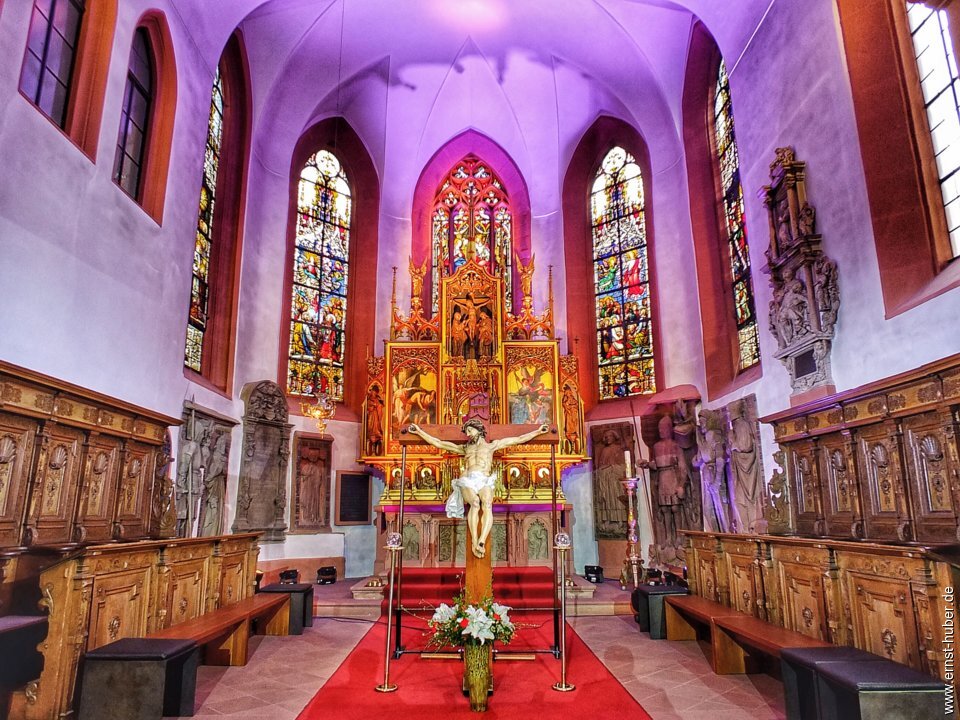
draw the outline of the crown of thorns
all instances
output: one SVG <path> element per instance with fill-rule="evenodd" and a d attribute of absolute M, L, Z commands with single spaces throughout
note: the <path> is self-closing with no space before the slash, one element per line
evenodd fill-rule
<path fill-rule="evenodd" d="M 462 427 L 463 432 L 466 433 L 467 429 L 471 427 L 478 431 L 481 435 L 485 437 L 487 432 L 486 427 L 480 419 L 476 418 L 472 418 L 464 423 Z"/>

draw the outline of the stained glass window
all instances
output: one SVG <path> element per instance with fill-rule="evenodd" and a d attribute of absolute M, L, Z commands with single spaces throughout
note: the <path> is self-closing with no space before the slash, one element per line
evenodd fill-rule
<path fill-rule="evenodd" d="M 201 372 L 204 340 L 208 321 L 211 256 L 217 180 L 223 137 L 224 99 L 223 81 L 218 68 L 213 87 L 205 151 L 192 276 L 192 282 L 184 364 L 197 372 Z"/>
<path fill-rule="evenodd" d="M 62 129 L 65 125 L 75 58 L 84 8 L 84 0 L 36 0 L 30 21 L 28 43 L 20 80 L 20 90 Z"/>
<path fill-rule="evenodd" d="M 114 168 L 114 180 L 132 197 L 139 200 L 142 172 L 148 135 L 148 125 L 153 99 L 153 64 L 147 31 L 140 27 L 135 34 L 129 61 Z"/>
<path fill-rule="evenodd" d="M 487 165 L 474 155 L 467 155 L 451 172 L 441 184 L 435 199 L 432 221 L 433 255 L 432 307 L 434 314 L 439 308 L 440 278 L 454 273 L 466 260 L 471 250 L 478 263 L 501 275 L 504 281 L 506 307 L 512 307 L 512 213 L 507 195 L 502 183 Z"/>
<path fill-rule="evenodd" d="M 620 147 L 614 147 L 606 154 L 597 172 L 590 197 L 600 398 L 604 399 L 656 392 L 654 366 L 654 336 L 651 318 L 650 285 L 644 203 L 643 179 L 640 168 L 632 155 Z"/>
<path fill-rule="evenodd" d="M 907 2 L 907 14 L 935 156 L 953 256 L 960 256 L 960 145 L 960 82 L 946 10 L 934 10 L 920 2 Z"/>
<path fill-rule="evenodd" d="M 760 359 L 757 322 L 752 282 L 739 163 L 729 85 L 724 62 L 721 60 L 715 91 L 714 125 L 722 198 L 724 225 L 727 240 L 739 351 L 738 370 L 742 371 L 758 363 Z"/>
<path fill-rule="evenodd" d="M 343 369 L 351 215 L 352 211 L 351 189 L 346 175 L 337 157 L 324 149 L 309 158 L 302 170 L 298 187 L 298 209 L 294 256 L 287 380 L 287 393 L 308 396 L 323 391 L 336 400 L 343 399 Z"/>

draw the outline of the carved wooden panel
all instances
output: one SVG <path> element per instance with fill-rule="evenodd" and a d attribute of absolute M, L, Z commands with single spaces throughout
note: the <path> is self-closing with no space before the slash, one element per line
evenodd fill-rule
<path fill-rule="evenodd" d="M 158 610 L 157 628 L 164 628 L 202 615 L 208 607 L 215 540 L 211 539 L 200 541 L 195 540 L 175 543 L 164 548 L 157 602 Z"/>
<path fill-rule="evenodd" d="M 711 600 L 725 604 L 729 604 L 729 597 L 725 581 L 725 571 L 718 541 L 714 536 L 705 536 L 692 538 L 691 548 L 693 556 L 692 563 L 694 583 L 691 587 L 693 592 Z"/>
<path fill-rule="evenodd" d="M 152 508 L 152 497 L 157 448 L 133 441 L 127 441 L 123 453 L 123 462 L 118 487 L 114 533 L 117 539 L 145 537 L 148 531 Z"/>
<path fill-rule="evenodd" d="M 773 548 L 772 556 L 777 584 L 777 592 L 781 618 L 784 627 L 818 639 L 830 640 L 828 618 L 827 590 L 824 583 L 824 573 L 829 563 L 829 552 L 825 550 L 785 546 Z"/>
<path fill-rule="evenodd" d="M 845 597 L 849 604 L 849 615 L 854 643 L 858 647 L 907 665 L 919 670 L 923 670 L 919 655 L 914 610 L 908 578 L 896 578 L 889 575 L 871 576 L 847 570 L 843 575 Z"/>
<path fill-rule="evenodd" d="M 849 433 L 834 433 L 821 437 L 818 442 L 819 456 L 819 469 L 825 534 L 834 537 L 863 537 L 863 531 L 856 468 L 855 447 Z"/>
<path fill-rule="evenodd" d="M 762 580 L 759 574 L 759 568 L 757 563 L 756 548 L 753 544 L 741 543 L 739 547 L 732 547 L 724 541 L 724 557 L 726 564 L 726 571 L 727 583 L 731 607 L 743 612 L 765 619 L 765 612 Z"/>
<path fill-rule="evenodd" d="M 38 427 L 36 421 L 19 417 L 6 413 L 0 413 L 0 547 L 21 545 L 22 525 L 28 499 L 30 473 L 33 462 L 36 432 Z"/>
<path fill-rule="evenodd" d="M 96 434 L 91 434 L 86 447 L 85 459 L 81 481 L 81 490 L 74 532 L 74 540 L 78 542 L 109 542 L 113 537 L 113 522 L 119 478 L 122 441 L 113 437 Z"/>
<path fill-rule="evenodd" d="M 952 419 L 949 413 L 930 412 L 903 419 L 903 430 L 908 484 L 914 510 L 914 525 L 916 541 L 935 543 L 948 543 L 957 541 L 957 519 L 950 479 L 957 471 L 949 449 L 954 438 Z"/>
<path fill-rule="evenodd" d="M 226 553 L 222 559 L 219 586 L 219 606 L 222 607 L 237 602 L 245 597 L 247 556 L 245 552 Z"/>
<path fill-rule="evenodd" d="M 141 637 L 147 633 L 149 593 L 144 591 L 151 586 L 153 567 L 144 567 L 97 577 L 93 580 L 89 627 L 89 634 L 86 650 L 91 650 L 124 637 Z"/>
<path fill-rule="evenodd" d="M 820 492 L 820 485 L 816 447 L 814 441 L 808 440 L 790 444 L 786 450 L 787 469 L 795 506 L 797 510 L 796 515 L 797 530 L 800 534 L 811 535 L 819 535 L 823 533 L 823 521 Z"/>
<path fill-rule="evenodd" d="M 67 543 L 71 541 L 82 464 L 83 432 L 53 423 L 46 423 L 41 432 L 41 446 L 31 494 L 30 508 L 23 542 L 28 545 L 43 545 Z"/>
<path fill-rule="evenodd" d="M 858 474 L 861 483 L 860 494 L 862 501 L 866 534 L 867 538 L 885 540 L 912 540 L 909 519 L 905 505 L 905 488 L 899 443 L 895 428 L 890 421 L 858 429 L 856 433 L 858 448 Z"/>

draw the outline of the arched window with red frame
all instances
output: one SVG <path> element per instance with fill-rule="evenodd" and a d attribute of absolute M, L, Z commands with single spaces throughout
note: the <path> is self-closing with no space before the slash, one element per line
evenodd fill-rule
<path fill-rule="evenodd" d="M 564 178 L 562 199 L 566 288 L 567 337 L 580 347 L 579 377 L 585 412 L 602 402 L 604 413 L 612 417 L 633 414 L 632 402 L 662 387 L 662 337 L 659 330 L 653 211 L 650 203 L 652 180 L 649 151 L 641 134 L 632 125 L 613 117 L 601 116 L 586 130 L 571 157 Z"/>
<path fill-rule="evenodd" d="M 654 337 L 651 316 L 651 297 L 647 243 L 643 173 L 635 158 L 620 145 L 614 145 L 605 154 L 596 172 L 590 195 L 590 217 L 597 338 L 596 347 L 598 362 L 600 401 L 656 392 Z"/>
<path fill-rule="evenodd" d="M 365 391 L 368 352 L 375 340 L 377 275 L 379 199 L 379 180 L 374 164 L 362 140 L 344 119 L 335 117 L 322 120 L 308 129 L 298 141 L 291 157 L 288 237 L 278 381 L 290 396 L 288 406 L 297 413 L 301 397 L 324 392 L 339 401 L 335 419 L 355 420 L 360 414 Z"/>
<path fill-rule="evenodd" d="M 237 274 L 242 243 L 245 192 L 249 141 L 249 96 L 246 60 L 239 34 L 234 34 L 228 42 L 219 62 L 212 89 L 206 137 L 193 261 L 184 363 L 188 376 L 222 391 L 229 390 L 235 339 L 237 300 Z"/>
<path fill-rule="evenodd" d="M 66 134 L 91 160 L 96 158 L 107 77 L 113 43 L 117 12 L 117 0 L 34 0 L 19 84 L 20 92 Z"/>

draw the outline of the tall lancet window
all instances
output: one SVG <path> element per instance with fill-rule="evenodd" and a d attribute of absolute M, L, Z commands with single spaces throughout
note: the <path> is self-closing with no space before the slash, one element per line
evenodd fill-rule
<path fill-rule="evenodd" d="M 208 319 L 211 260 L 217 181 L 223 139 L 224 95 L 222 76 L 218 68 L 213 87 L 207 133 L 193 266 L 190 304 L 185 355 L 185 365 L 197 372 L 201 372 L 204 341 Z"/>
<path fill-rule="evenodd" d="M 141 174 L 145 163 L 149 133 L 153 130 L 149 127 L 154 99 L 154 68 L 153 55 L 147 31 L 143 27 L 136 29 L 129 60 L 127 78 L 121 113 L 121 119 L 114 165 L 114 179 L 131 197 L 140 202 L 142 198 Z"/>
<path fill-rule="evenodd" d="M 936 10 L 929 8 L 930 3 L 907 2 L 907 16 L 921 83 L 921 88 L 936 161 L 936 168 L 939 181 L 953 256 L 960 256 L 960 91 L 960 82 L 948 18 L 948 11 L 944 9 Z"/>
<path fill-rule="evenodd" d="M 512 259 L 513 217 L 508 197 L 501 181 L 482 160 L 473 155 L 468 155 L 452 170 L 442 183 L 436 195 L 432 217 L 433 268 L 432 305 L 434 314 L 439 308 L 440 279 L 455 272 L 472 253 L 478 263 L 488 267 L 504 279 L 506 308 L 512 306 Z"/>
<path fill-rule="evenodd" d="M 655 392 L 654 337 L 651 315 L 650 283 L 645 219 L 643 178 L 640 167 L 630 153 L 618 146 L 612 148 L 603 159 L 595 177 L 590 198 L 600 400 Z"/>
<path fill-rule="evenodd" d="M 729 255 L 730 278 L 735 315 L 739 353 L 738 370 L 742 371 L 757 364 L 760 360 L 757 323 L 751 273 L 751 269 L 744 213 L 744 206 L 729 84 L 724 62 L 721 60 L 716 83 L 713 113 L 714 138 L 719 168 L 719 181 L 725 230 Z"/>
<path fill-rule="evenodd" d="M 330 152 L 321 150 L 309 158 L 301 171 L 297 199 L 298 209 L 294 252 L 287 376 L 287 393 L 295 395 L 309 395 L 323 391 L 336 400 L 343 400 L 343 369 L 348 277 L 348 266 L 352 205 L 350 184 L 338 158 Z"/>

